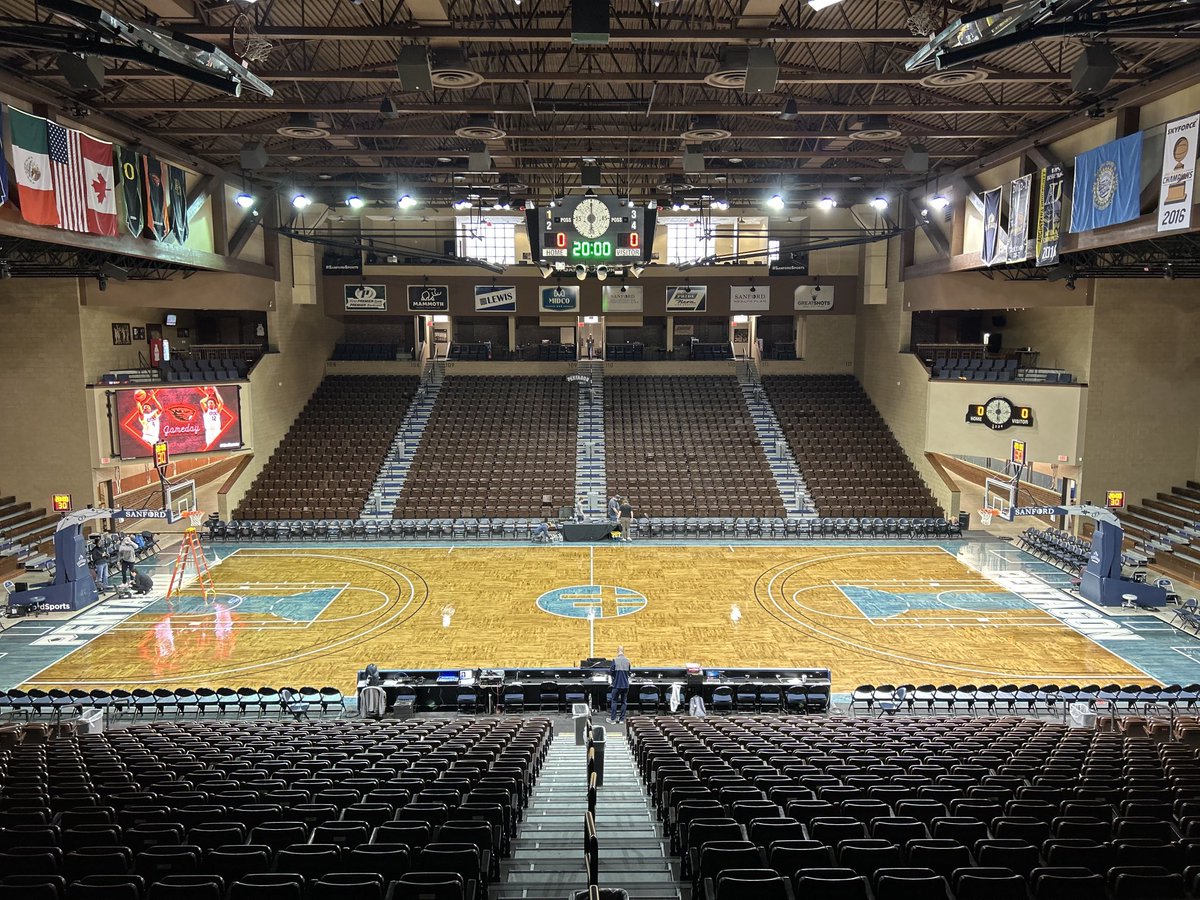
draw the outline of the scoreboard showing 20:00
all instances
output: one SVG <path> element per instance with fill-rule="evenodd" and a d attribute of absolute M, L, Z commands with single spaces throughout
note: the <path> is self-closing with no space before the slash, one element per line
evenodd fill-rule
<path fill-rule="evenodd" d="M 544 261 L 589 265 L 638 262 L 644 258 L 644 211 L 613 196 L 587 195 L 567 198 L 562 203 L 542 210 L 541 256 Z"/>

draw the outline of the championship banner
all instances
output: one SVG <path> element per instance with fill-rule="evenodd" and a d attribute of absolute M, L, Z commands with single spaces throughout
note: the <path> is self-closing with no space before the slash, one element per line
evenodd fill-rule
<path fill-rule="evenodd" d="M 1101 228 L 1129 221 L 1138 217 L 1139 210 L 1142 133 L 1138 132 L 1076 156 L 1075 163 L 1070 231 L 1074 233 Z"/>
<path fill-rule="evenodd" d="M 539 310 L 543 312 L 576 312 L 579 307 L 579 285 L 556 285 L 554 286 L 542 286 L 539 290 Z"/>
<path fill-rule="evenodd" d="M 168 163 L 165 167 L 167 172 L 169 200 L 171 214 L 170 221 L 171 232 L 180 245 L 184 244 L 188 238 L 189 230 L 189 225 L 187 213 L 187 200 L 186 177 L 184 170 Z"/>
<path fill-rule="evenodd" d="M 168 188 L 166 183 L 164 164 L 151 154 L 146 154 L 142 159 L 145 186 L 146 212 L 146 228 L 157 241 L 163 241 L 170 231 L 170 226 L 168 206 L 169 201 Z"/>
<path fill-rule="evenodd" d="M 643 288 L 639 285 L 611 285 L 607 284 L 602 286 L 602 309 L 605 314 L 612 313 L 641 313 L 643 309 Z"/>
<path fill-rule="evenodd" d="M 116 169 L 120 179 L 123 213 L 120 217 L 129 233 L 136 237 L 141 237 L 145 224 L 145 207 L 143 193 L 144 183 L 142 174 L 143 164 L 141 154 L 129 148 L 121 147 L 116 151 Z"/>
<path fill-rule="evenodd" d="M 346 284 L 344 288 L 344 309 L 348 311 L 387 311 L 387 294 L 386 285 L 356 284 Z"/>
<path fill-rule="evenodd" d="M 1036 267 L 1056 265 L 1059 257 L 1059 236 L 1061 220 L 1064 172 L 1061 164 L 1056 164 L 1040 170 L 1039 206 L 1035 240 L 1035 251 Z"/>
<path fill-rule="evenodd" d="M 692 286 L 667 285 L 666 290 L 666 311 L 671 312 L 706 312 L 707 289 L 706 285 Z"/>
<path fill-rule="evenodd" d="M 475 311 L 515 312 L 516 306 L 516 286 L 476 285 L 474 289 L 475 303 Z"/>
<path fill-rule="evenodd" d="M 998 187 L 983 193 L 983 226 L 981 250 L 981 260 L 984 265 L 990 266 L 1000 261 L 999 244 L 1000 218 L 1001 203 L 1003 188 Z"/>
<path fill-rule="evenodd" d="M 1167 123 L 1165 134 L 1161 184 L 1157 219 L 1159 232 L 1190 227 L 1193 201 L 1193 189 L 1197 150 L 1197 139 L 1200 128 L 1200 114 Z"/>
<path fill-rule="evenodd" d="M 1023 262 L 1027 257 L 1028 229 L 1032 174 L 1028 174 L 1012 181 L 1010 186 L 1008 243 L 1005 262 L 1012 263 Z"/>
<path fill-rule="evenodd" d="M 423 285 L 411 285 L 407 287 L 408 308 L 410 312 L 437 313 L 447 313 L 449 309 L 449 290 L 448 285 Z"/>
<path fill-rule="evenodd" d="M 763 311 L 770 310 L 770 286 L 753 286 L 730 286 L 730 312 Z"/>

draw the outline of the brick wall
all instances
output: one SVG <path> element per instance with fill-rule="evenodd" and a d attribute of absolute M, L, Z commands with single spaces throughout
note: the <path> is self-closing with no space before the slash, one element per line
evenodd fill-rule
<path fill-rule="evenodd" d="M 1015 310 L 1006 313 L 1007 326 L 992 329 L 1002 333 L 1004 348 L 1027 347 L 1040 351 L 1039 366 L 1064 369 L 1074 374 L 1077 380 L 1087 382 L 1089 378 L 1092 354 L 1092 335 L 1094 323 L 1094 307 L 1040 307 Z"/>

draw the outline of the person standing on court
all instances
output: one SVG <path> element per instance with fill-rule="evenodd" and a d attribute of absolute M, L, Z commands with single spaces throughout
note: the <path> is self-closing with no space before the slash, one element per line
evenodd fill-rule
<path fill-rule="evenodd" d="M 632 508 L 628 497 L 623 497 L 620 499 L 619 514 L 619 522 L 622 542 L 632 542 Z"/>
<path fill-rule="evenodd" d="M 118 552 L 118 558 L 120 563 L 122 579 L 122 583 L 127 583 L 131 574 L 135 571 L 134 566 L 137 550 L 137 546 L 131 535 L 126 534 L 119 545 Z"/>
<path fill-rule="evenodd" d="M 626 716 L 628 695 L 631 676 L 631 663 L 625 655 L 623 646 L 619 646 L 617 656 L 613 661 L 610 669 L 611 687 L 611 695 L 610 716 L 607 721 L 614 724 L 622 722 Z"/>
<path fill-rule="evenodd" d="M 618 496 L 615 495 L 609 498 L 607 505 L 607 511 L 609 520 L 614 524 L 619 520 L 620 500 Z"/>

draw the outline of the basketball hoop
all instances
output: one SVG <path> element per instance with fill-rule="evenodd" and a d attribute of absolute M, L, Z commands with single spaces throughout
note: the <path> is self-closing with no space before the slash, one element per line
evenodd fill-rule
<path fill-rule="evenodd" d="M 984 507 L 979 510 L 980 523 L 984 526 L 990 526 L 994 515 L 999 515 L 999 511 L 996 508 Z"/>

